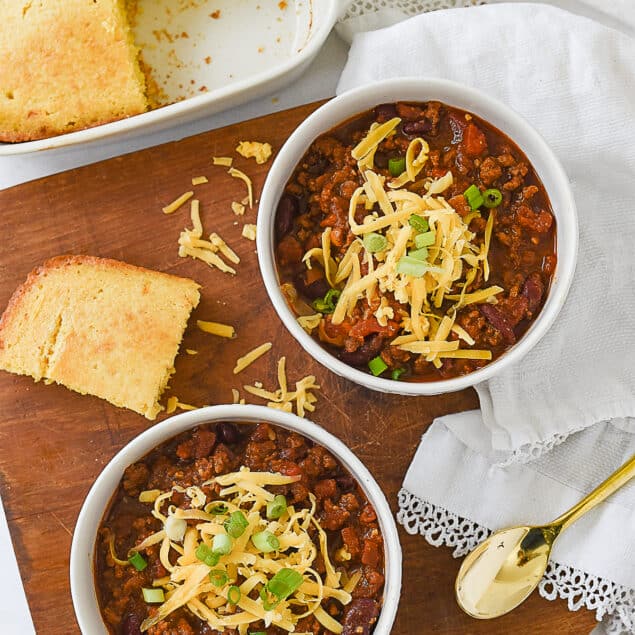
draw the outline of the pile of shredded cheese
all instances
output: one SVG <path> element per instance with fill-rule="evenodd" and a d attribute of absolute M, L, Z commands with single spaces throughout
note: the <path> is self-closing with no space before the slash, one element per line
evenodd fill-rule
<path fill-rule="evenodd" d="M 481 268 L 485 282 L 489 277 L 488 254 L 495 213 L 490 209 L 482 245 L 474 243 L 475 234 L 469 231 L 469 223 L 479 211 L 462 218 L 441 195 L 454 183 L 450 170 L 441 178 L 418 181 L 420 194 L 403 187 L 415 183 L 428 158 L 429 146 L 423 138 L 414 138 L 406 151 L 404 172 L 397 178 L 387 178 L 374 171 L 374 156 L 379 144 L 394 133 L 401 120 L 397 117 L 380 125 L 375 123 L 352 152 L 364 181 L 351 197 L 349 208 L 349 226 L 356 238 L 337 262 L 331 254 L 330 227 L 323 232 L 321 246 L 309 250 L 303 257 L 308 269 L 314 260 L 323 267 L 328 284 L 342 291 L 331 318 L 333 324 L 340 324 L 348 317 L 361 299 L 374 300 L 378 290 L 383 294 L 390 292 L 403 307 L 398 316 L 383 296 L 374 316 L 385 326 L 388 319 L 399 319 L 403 334 L 393 340 L 392 345 L 423 356 L 439 369 L 443 358 L 491 359 L 491 350 L 459 349 L 461 340 L 469 347 L 475 343 L 468 333 L 455 322 L 457 311 L 463 306 L 479 302 L 496 303 L 496 295 L 504 290 L 495 285 L 469 294 L 467 290 Z M 415 242 L 418 231 L 410 224 L 413 216 L 428 225 L 430 242 L 422 251 L 425 255 L 416 266 L 425 273 L 415 275 L 399 271 L 400 259 L 417 249 Z M 299 317 L 298 321 L 305 330 L 312 333 L 324 317 L 318 313 Z M 365 248 L 364 237 L 372 233 L 382 235 L 384 247 L 372 253 Z M 361 208 L 367 212 L 361 223 L 356 222 Z M 444 313 L 439 310 L 445 300 L 451 303 Z M 451 332 L 458 336 L 459 340 L 447 341 Z M 368 274 L 361 276 L 362 264 L 367 266 Z M 461 293 L 451 293 L 452 288 L 461 288 Z"/>
<path fill-rule="evenodd" d="M 243 389 L 250 394 L 267 401 L 266 406 L 291 413 L 295 410 L 299 417 L 304 417 L 307 412 L 314 412 L 317 398 L 313 391 L 321 389 L 314 375 L 307 375 L 295 383 L 295 390 L 289 390 L 288 382 L 286 374 L 286 357 L 279 358 L 277 375 L 279 387 L 273 391 L 265 389 L 260 381 L 252 385 L 244 385 Z M 232 389 L 234 403 L 245 403 L 244 399 L 241 399 L 238 390 Z"/>
<path fill-rule="evenodd" d="M 250 624 L 263 620 L 267 628 L 272 624 L 291 633 L 301 618 L 312 615 L 331 632 L 342 633 L 342 625 L 320 606 L 324 599 L 331 598 L 344 605 L 351 601 L 351 593 L 361 577 L 357 572 L 348 577 L 334 569 L 328 550 L 327 536 L 315 516 L 317 498 L 310 493 L 311 509 L 297 509 L 290 505 L 278 520 L 268 520 L 265 514 L 267 502 L 273 501 L 274 495 L 266 487 L 295 483 L 300 477 L 267 472 L 252 472 L 245 466 L 237 472 L 223 475 L 201 484 L 205 486 L 215 482 L 221 486 L 218 500 L 209 501 L 199 486 L 184 488 L 174 485 L 170 491 L 151 490 L 142 492 L 138 500 L 153 505 L 149 513 L 163 524 L 163 528 L 147 537 L 131 551 L 142 552 L 149 546 L 160 544 L 159 554 L 161 563 L 168 572 L 167 576 L 153 580 L 153 586 L 165 590 L 165 600 L 154 615 L 146 619 L 140 627 L 143 633 L 180 607 L 185 607 L 217 631 L 235 627 L 240 635 L 247 635 Z M 248 524 L 241 536 L 234 539 L 231 551 L 221 557 L 213 568 L 196 557 L 196 551 L 202 544 L 211 549 L 214 537 L 225 532 L 224 524 L 235 511 L 241 511 Z M 297 590 L 270 610 L 266 610 L 258 593 L 272 576 L 283 568 L 292 569 L 303 576 L 304 580 Z M 268 553 L 258 550 L 250 539 L 256 532 L 270 531 L 279 541 L 279 549 Z M 187 496 L 190 507 L 186 509 L 169 503 L 174 491 Z M 209 576 L 211 569 L 223 571 L 227 579 L 221 587 L 212 584 Z M 240 599 L 233 606 L 228 600 L 228 590 L 233 584 L 240 589 Z M 321 576 L 314 567 L 318 555 L 324 561 L 325 575 Z M 114 537 L 110 538 L 111 555 L 118 564 L 129 564 L 114 554 Z"/>

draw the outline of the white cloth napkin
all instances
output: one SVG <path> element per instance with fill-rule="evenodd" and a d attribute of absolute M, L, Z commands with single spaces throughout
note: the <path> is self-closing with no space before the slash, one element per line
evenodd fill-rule
<path fill-rule="evenodd" d="M 452 417 L 438 421 L 424 438 L 403 486 L 400 518 L 410 531 L 420 531 L 430 538 L 437 528 L 446 544 L 474 546 L 465 536 L 524 521 L 544 521 L 556 516 L 605 477 L 625 458 L 635 453 L 635 438 L 632 421 L 600 422 L 635 415 L 635 242 L 635 39 L 591 20 L 546 5 L 513 3 L 427 13 L 387 28 L 356 34 L 337 92 L 388 77 L 436 76 L 463 82 L 495 95 L 526 117 L 544 136 L 563 163 L 572 182 L 580 219 L 580 259 L 568 301 L 552 329 L 520 364 L 478 388 L 482 414 Z M 585 606 L 611 618 L 611 628 L 635 630 L 635 573 L 633 562 L 635 547 L 635 493 L 632 487 L 622 495 L 623 504 L 607 503 L 560 539 L 551 582 L 541 592 L 568 598 L 571 608 Z M 536 458 L 585 427 L 577 436 L 559 450 L 545 455 L 542 462 L 505 468 L 498 466 Z M 614 533 L 609 545 L 599 537 L 605 526 Z M 440 513 L 455 519 L 448 530 L 436 515 Z M 618 447 L 619 452 L 598 451 Z"/>

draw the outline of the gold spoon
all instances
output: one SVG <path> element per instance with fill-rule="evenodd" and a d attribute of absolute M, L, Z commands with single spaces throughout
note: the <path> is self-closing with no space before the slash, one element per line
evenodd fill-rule
<path fill-rule="evenodd" d="M 541 526 L 524 526 L 505 529 L 495 532 L 464 559 L 456 579 L 455 588 L 458 604 L 470 616 L 481 619 L 490 619 L 506 614 L 524 601 L 538 585 L 546 569 L 553 544 L 561 532 L 587 512 L 615 492 L 635 476 L 635 454 L 632 458 L 571 509 L 549 524 Z"/>

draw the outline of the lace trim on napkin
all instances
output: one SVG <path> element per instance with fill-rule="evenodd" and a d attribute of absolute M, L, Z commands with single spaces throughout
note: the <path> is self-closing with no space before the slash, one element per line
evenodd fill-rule
<path fill-rule="evenodd" d="M 553 562 L 550 562 L 544 577 L 539 586 L 539 594 L 547 600 L 566 599 L 570 611 L 576 611 L 583 607 L 594 612 L 598 621 L 604 620 L 606 632 L 612 635 L 635 632 L 635 591 L 580 570 Z M 419 498 L 402 488 L 399 493 L 397 519 L 409 534 L 420 534 L 433 546 L 447 546 L 453 548 L 452 555 L 456 558 L 463 557 L 490 535 L 491 531 L 478 523 L 468 520 Z"/>
<path fill-rule="evenodd" d="M 351 18 L 386 9 L 397 9 L 406 15 L 413 16 L 422 13 L 442 9 L 448 9 L 485 4 L 487 0 L 355 0 L 349 8 L 343 19 Z"/>

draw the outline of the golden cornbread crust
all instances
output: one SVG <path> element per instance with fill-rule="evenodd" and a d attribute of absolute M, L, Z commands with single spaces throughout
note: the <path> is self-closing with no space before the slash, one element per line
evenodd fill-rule
<path fill-rule="evenodd" d="M 56 382 L 82 394 L 92 394 L 153 419 L 162 409 L 158 402 L 173 370 L 174 361 L 191 311 L 199 302 L 199 286 L 191 280 L 130 265 L 119 261 L 88 256 L 67 255 L 50 259 L 30 273 L 24 283 L 14 292 L 0 321 L 0 369 L 15 373 Z"/>
<path fill-rule="evenodd" d="M 127 20 L 124 0 L 0 0 L 0 141 L 15 142 L 45 138 L 102 124 L 144 112 L 148 106 L 145 94 L 145 81 L 137 60 L 138 53 Z"/>

